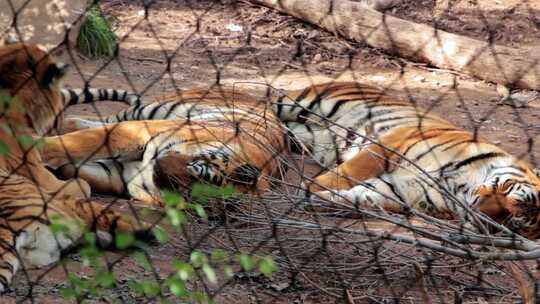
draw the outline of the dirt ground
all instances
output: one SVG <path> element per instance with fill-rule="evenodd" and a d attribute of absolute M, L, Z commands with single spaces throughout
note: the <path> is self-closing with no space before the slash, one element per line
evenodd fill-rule
<path fill-rule="evenodd" d="M 297 88 L 331 79 L 355 80 L 377 85 L 409 99 L 467 129 L 477 131 L 492 142 L 540 167 L 540 97 L 532 98 L 524 107 L 513 107 L 502 102 L 496 85 L 453 72 L 398 58 L 340 38 L 285 15 L 241 1 L 225 5 L 217 1 L 155 1 L 147 9 L 138 1 L 101 1 L 101 8 L 112 20 L 117 34 L 121 39 L 119 56 L 111 60 L 90 60 L 74 51 L 59 51 L 59 57 L 74 66 L 68 78 L 67 86 L 80 87 L 87 81 L 94 87 L 112 87 L 132 90 L 149 97 L 193 86 L 208 87 L 217 83 L 230 84 L 255 92 L 263 92 L 266 83 L 278 88 Z M 415 303 L 425 301 L 441 303 L 514 303 L 519 301 L 516 284 L 500 264 L 485 264 L 454 259 L 408 246 L 378 241 L 379 246 L 361 247 L 362 241 L 334 235 L 327 239 L 332 245 L 322 245 L 312 240 L 327 240 L 316 233 L 293 228 L 279 229 L 284 235 L 280 243 L 272 233 L 272 223 L 246 223 L 238 220 L 230 225 L 192 219 L 183 233 L 171 231 L 173 237 L 168 244 L 153 246 L 147 251 L 156 274 L 162 278 L 174 271 L 171 257 L 186 258 L 193 243 L 203 250 L 214 248 L 253 248 L 260 244 L 259 253 L 272 254 L 282 269 L 270 279 L 257 274 L 240 272 L 222 285 L 208 287 L 216 296 L 216 303 L 395 303 Z M 491 31 L 496 43 L 529 48 L 540 45 L 540 3 L 536 1 L 464 0 L 451 1 L 407 0 L 389 12 L 405 19 L 432 24 L 436 21 L 441 29 L 485 40 Z M 67 273 L 88 274 L 88 268 L 80 264 L 78 254 L 69 255 L 64 266 L 57 266 L 49 271 L 33 270 L 29 272 L 31 279 L 40 278 L 35 284 L 29 284 L 22 272 L 17 275 L 12 291 L 2 298 L 1 303 L 35 300 L 39 303 L 65 303 L 58 294 Z M 124 258 L 124 252 L 107 254 L 109 261 L 119 260 L 114 268 L 118 286 L 99 297 L 91 297 L 89 303 L 152 303 L 158 301 L 135 295 L 126 285 L 129 278 L 148 279 L 154 277 L 154 271 L 146 271 L 131 258 Z M 97 109 L 102 115 L 118 112 L 124 105 L 113 103 L 101 103 Z M 96 115 L 93 106 L 76 106 L 69 110 L 68 115 Z M 385 231 L 395 229 L 389 224 L 367 220 L 368 224 Z M 326 223 L 338 221 L 343 225 L 359 225 L 355 221 L 329 218 L 320 220 Z M 431 266 L 420 271 L 413 265 L 431 260 Z M 529 273 L 537 278 L 537 269 L 526 263 Z M 126 200 L 120 200 L 118 208 L 126 210 Z M 536 92 L 522 92 L 533 97 Z M 373 266 L 360 269 L 366 263 Z M 289 257 L 297 258 L 293 264 Z"/>

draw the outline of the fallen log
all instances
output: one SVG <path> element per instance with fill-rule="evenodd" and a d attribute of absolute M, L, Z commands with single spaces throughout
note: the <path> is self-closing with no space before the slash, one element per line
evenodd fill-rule
<path fill-rule="evenodd" d="M 352 40 L 365 43 L 372 47 L 378 48 L 402 57 L 431 64 L 437 67 L 462 72 L 484 80 L 516 88 L 540 90 L 540 48 L 535 52 L 527 50 L 501 46 L 436 29 L 428 25 L 411 22 L 381 13 L 357 2 L 353 2 L 346 0 L 250 0 L 251 2 L 261 4 L 311 23 Z"/>

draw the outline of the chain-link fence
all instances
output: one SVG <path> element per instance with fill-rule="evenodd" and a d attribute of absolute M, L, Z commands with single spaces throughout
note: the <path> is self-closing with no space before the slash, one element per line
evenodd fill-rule
<path fill-rule="evenodd" d="M 540 166 L 540 55 L 540 3 L 532 0 L 518 1 L 402 0 L 392 1 L 304 0 L 248 1 L 28 1 L 0 0 L 2 36 L 40 44 L 59 60 L 70 65 L 64 80 L 64 103 L 75 104 L 92 99 L 119 100 L 79 104 L 60 110 L 49 92 L 65 68 L 34 55 L 32 47 L 22 47 L 23 62 L 10 51 L 0 51 L 2 100 L 0 159 L 0 246 L 0 283 L 4 289 L 1 302 L 63 303 L 68 302 L 106 303 L 203 302 L 230 303 L 418 303 L 536 303 L 537 290 L 540 181 L 533 168 Z M 40 137 L 42 114 L 49 117 L 50 136 Z M 13 113 L 17 101 L 23 104 L 22 116 Z M 48 167 L 44 178 L 33 167 Z M 88 88 L 112 88 L 120 91 L 93 91 Z M 49 183 L 64 185 L 51 191 Z M 109 27 L 117 40 L 110 41 Z"/>

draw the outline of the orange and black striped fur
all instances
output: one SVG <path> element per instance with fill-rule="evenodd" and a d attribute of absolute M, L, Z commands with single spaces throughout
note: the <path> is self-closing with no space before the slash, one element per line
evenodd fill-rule
<path fill-rule="evenodd" d="M 55 61 L 46 53 L 33 45 L 20 43 L 0 46 L 0 139 L 2 146 L 0 159 L 0 291 L 5 291 L 14 275 L 20 267 L 41 266 L 56 262 L 59 258 L 61 249 L 68 247 L 81 237 L 84 225 L 105 231 L 119 230 L 134 231 L 137 226 L 134 220 L 122 217 L 98 204 L 83 198 L 89 194 L 89 186 L 81 179 L 59 180 L 45 168 L 39 148 L 39 144 L 32 144 L 28 142 L 30 138 L 35 138 L 48 132 L 61 118 L 65 106 L 61 90 L 61 82 L 67 65 Z M 64 220 L 71 229 L 55 235 L 49 225 L 54 217 Z"/>
<path fill-rule="evenodd" d="M 171 180 L 177 181 L 171 186 L 183 191 L 196 181 L 202 181 L 221 186 L 231 184 L 242 192 L 263 191 L 269 187 L 267 179 L 278 174 L 279 158 L 286 152 L 284 127 L 267 104 L 252 96 L 218 87 L 213 89 L 193 89 L 158 98 L 155 102 L 146 104 L 137 102 L 117 115 L 105 118 L 106 123 L 75 118 L 70 120 L 66 125 L 71 132 L 60 136 L 47 138 L 44 153 L 47 163 L 58 168 L 63 177 L 78 176 L 89 182 L 94 190 L 111 194 L 126 194 L 134 198 L 161 206 L 160 190 Z"/>
<path fill-rule="evenodd" d="M 493 219 L 530 238 L 537 238 L 540 234 L 540 179 L 534 173 L 531 166 L 490 143 L 428 111 L 422 110 L 407 102 L 385 94 L 382 90 L 367 85 L 351 82 L 337 82 L 322 84 L 287 93 L 274 99 L 274 108 L 280 119 L 285 122 L 296 138 L 312 150 L 314 158 L 324 166 L 337 166 L 314 179 L 307 188 L 312 193 L 311 202 L 318 201 L 317 197 L 328 199 L 334 203 L 359 208 L 382 208 L 392 211 L 403 211 L 413 207 L 435 215 L 460 219 L 468 223 L 472 222 L 470 215 L 458 202 L 465 203 L 468 207 L 483 212 Z"/>

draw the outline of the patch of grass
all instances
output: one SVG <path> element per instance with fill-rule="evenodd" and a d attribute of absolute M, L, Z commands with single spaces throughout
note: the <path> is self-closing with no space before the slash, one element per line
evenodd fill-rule
<path fill-rule="evenodd" d="M 97 6 L 92 6 L 86 14 L 85 19 L 81 25 L 79 34 L 77 40 L 77 47 L 82 53 L 91 58 L 109 57 L 114 55 L 117 45 L 117 40 L 115 35 L 111 28 L 109 21 L 103 16 Z"/>

